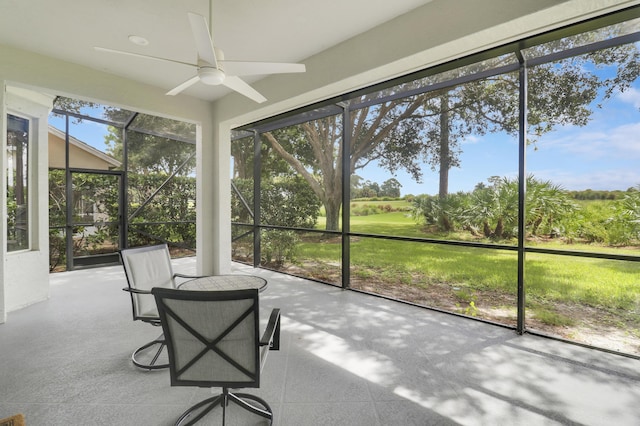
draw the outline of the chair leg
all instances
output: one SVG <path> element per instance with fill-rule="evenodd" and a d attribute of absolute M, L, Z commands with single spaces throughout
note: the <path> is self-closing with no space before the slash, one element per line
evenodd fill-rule
<path fill-rule="evenodd" d="M 163 334 L 159 336 L 159 337 L 152 341 L 142 346 L 135 351 L 132 355 L 132 361 L 134 365 L 140 368 L 149 370 L 162 369 L 170 367 L 168 363 L 164 364 L 155 364 L 160 356 L 166 345 Z M 141 353 L 156 345 L 159 346 L 157 350 L 150 363 L 143 363 L 137 359 Z"/>
<path fill-rule="evenodd" d="M 229 393 L 228 396 L 230 401 L 234 402 L 241 407 L 251 412 L 269 420 L 271 423 L 273 419 L 273 412 L 271 408 L 267 402 L 261 398 L 253 395 L 242 393 Z M 254 401 L 258 403 L 264 407 L 264 409 L 260 408 L 257 406 L 246 401 L 247 400 Z"/>
<path fill-rule="evenodd" d="M 182 426 L 184 421 L 189 421 L 183 425 L 188 426 L 195 424 L 199 420 L 208 414 L 211 410 L 220 405 L 224 408 L 224 395 L 216 395 L 216 396 L 206 399 L 194 405 L 185 411 L 179 418 L 175 424 L 175 426 Z M 191 419 L 189 419 L 193 413 L 195 411 L 207 405 L 209 405 L 194 417 Z"/>
<path fill-rule="evenodd" d="M 231 402 L 236 403 L 239 407 L 266 419 L 272 424 L 273 418 L 273 413 L 271 407 L 263 399 L 253 395 L 241 393 L 231 393 L 227 388 L 223 388 L 223 393 L 199 402 L 188 409 L 181 415 L 174 426 L 188 426 L 193 425 L 208 414 L 212 410 L 218 406 L 222 406 L 222 425 L 226 425 L 227 405 Z M 202 409 L 197 415 L 191 417 L 196 411 Z M 253 401 L 258 404 L 252 404 L 247 401 Z"/>

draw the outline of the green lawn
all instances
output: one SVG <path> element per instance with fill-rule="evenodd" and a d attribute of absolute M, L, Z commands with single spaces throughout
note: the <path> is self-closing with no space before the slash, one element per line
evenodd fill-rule
<path fill-rule="evenodd" d="M 431 282 L 446 283 L 473 291 L 498 291 L 515 295 L 517 282 L 517 256 L 515 251 L 476 248 L 386 240 L 358 237 L 351 242 L 351 261 L 356 274 L 376 274 L 391 280 L 408 281 L 406 277 L 418 275 L 425 285 Z M 527 253 L 525 267 L 525 279 L 528 297 L 534 301 L 558 301 L 568 303 L 579 303 L 611 309 L 635 310 L 640 306 L 640 263 L 532 253 Z M 367 216 L 355 216 L 351 218 L 351 232 L 365 233 L 415 237 L 425 237 L 424 232 L 407 212 L 394 212 Z M 340 258 L 340 245 L 337 241 L 332 244 L 302 243 L 299 252 L 300 257 L 334 262 Z M 611 252 L 638 255 L 638 250 L 634 248 L 606 248 L 585 244 L 543 243 L 539 242 L 535 245 L 568 250 Z"/>

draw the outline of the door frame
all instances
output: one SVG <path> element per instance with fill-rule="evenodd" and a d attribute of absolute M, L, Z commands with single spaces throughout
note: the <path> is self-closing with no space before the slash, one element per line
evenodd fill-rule
<path fill-rule="evenodd" d="M 124 171 L 118 170 L 103 170 L 76 168 L 66 168 L 66 215 L 65 226 L 66 258 L 66 270 L 69 271 L 83 267 L 91 267 L 101 265 L 105 265 L 118 264 L 120 261 L 118 252 L 81 257 L 75 257 L 73 247 L 74 227 L 79 225 L 73 223 L 74 206 L 73 205 L 73 183 L 72 179 L 74 173 L 115 176 L 119 178 L 118 191 L 118 211 L 117 218 L 118 234 L 118 249 L 124 248 L 126 243 L 125 227 L 123 210 L 125 205 L 125 175 Z M 112 224 L 115 222 L 108 222 Z"/>

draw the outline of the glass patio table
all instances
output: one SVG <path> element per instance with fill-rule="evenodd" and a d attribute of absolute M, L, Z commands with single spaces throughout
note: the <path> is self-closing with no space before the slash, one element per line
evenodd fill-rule
<path fill-rule="evenodd" d="M 182 283 L 177 287 L 182 290 L 212 291 L 242 290 L 247 289 L 257 289 L 261 292 L 265 290 L 267 286 L 267 282 L 264 278 L 248 275 L 216 275 L 200 277 Z"/>

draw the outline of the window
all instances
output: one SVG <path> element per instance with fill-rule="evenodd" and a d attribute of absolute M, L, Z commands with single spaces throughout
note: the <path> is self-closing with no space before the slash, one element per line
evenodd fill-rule
<path fill-rule="evenodd" d="M 28 177 L 29 119 L 14 116 L 9 114 L 7 118 L 7 248 L 8 252 L 29 249 L 29 244 Z"/>

